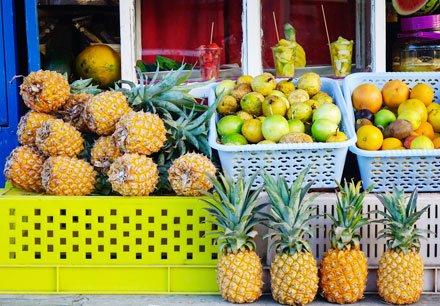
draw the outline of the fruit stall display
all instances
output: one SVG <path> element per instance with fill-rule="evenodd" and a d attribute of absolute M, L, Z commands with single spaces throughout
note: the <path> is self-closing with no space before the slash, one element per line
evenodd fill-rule
<path fill-rule="evenodd" d="M 211 118 L 209 140 L 211 147 L 217 150 L 223 168 L 233 177 L 237 178 L 242 170 L 247 178 L 262 168 L 274 174 L 283 174 L 289 182 L 293 181 L 305 166 L 313 163 L 312 174 L 308 181 L 314 180 L 313 188 L 330 188 L 337 187 L 333 179 L 341 179 L 348 147 L 355 142 L 355 131 L 347 118 L 352 106 L 346 105 L 339 87 L 333 79 L 321 78 L 315 73 L 306 73 L 298 79 L 277 79 L 269 73 L 264 73 L 253 78 L 249 76 L 240 77 L 236 82 L 226 80 L 211 88 L 208 99 L 211 105 L 219 98 L 216 114 Z M 263 184 L 262 177 L 257 176 L 252 187 L 256 189 Z"/>
<path fill-rule="evenodd" d="M 338 172 L 317 173 L 321 155 L 342 172 L 348 145 L 356 142 L 351 104 L 346 105 L 337 83 L 314 74 L 307 74 L 297 80 L 278 80 L 269 74 L 216 83 L 187 83 L 181 68 L 158 81 L 145 79 L 141 72 L 139 84 L 122 81 L 111 90 L 98 89 L 88 78 L 70 83 L 59 73 L 41 70 L 24 77 L 20 89 L 23 101 L 31 109 L 20 120 L 17 134 L 20 145 L 12 151 L 4 167 L 9 184 L 0 193 L 0 232 L 0 270 L 9 275 L 0 284 L 0 293 L 112 293 L 219 294 L 228 301 L 238 303 L 255 301 L 262 294 L 264 273 L 271 275 L 267 282 L 275 300 L 283 304 L 306 304 L 313 301 L 318 291 L 330 302 L 345 303 L 358 301 L 365 292 L 368 271 L 367 258 L 378 262 L 377 290 L 386 302 L 397 304 L 417 302 L 423 289 L 424 275 L 423 261 L 436 265 L 433 246 L 419 241 L 434 224 L 426 222 L 432 214 L 428 206 L 417 204 L 417 190 L 406 200 L 402 190 L 377 195 L 377 204 L 367 206 L 365 199 L 374 186 L 361 190 L 361 183 L 342 182 Z M 222 157 L 222 150 L 244 155 L 247 150 L 257 160 L 251 173 L 245 164 L 237 163 L 238 175 L 226 168 L 232 159 Z M 328 194 L 319 205 L 320 194 L 309 192 L 323 176 L 336 185 L 336 195 Z M 280 151 L 283 157 L 295 151 L 295 168 L 271 167 L 276 161 L 267 155 Z M 204 85 L 209 85 L 209 107 L 199 102 L 189 91 Z M 311 152 L 309 159 L 297 162 L 304 152 Z M 222 170 L 211 147 L 218 149 Z M 266 257 L 270 269 L 264 269 L 262 257 Z M 386 243 L 377 242 L 376 238 L 386 238 Z M 269 256 L 273 246 L 276 255 Z M 263 240 L 256 237 L 268 233 Z"/>
<path fill-rule="evenodd" d="M 439 191 L 440 183 L 438 167 L 440 159 L 440 107 L 438 103 L 438 75 L 434 73 L 401 73 L 359 73 L 348 76 L 344 81 L 344 95 L 347 103 L 353 106 L 355 111 L 352 115 L 352 124 L 356 127 L 357 143 L 351 146 L 350 150 L 357 155 L 362 180 L 365 187 L 375 183 L 374 191 L 382 191 L 390 188 L 394 185 L 400 186 L 409 193 L 416 186 L 423 191 Z"/>

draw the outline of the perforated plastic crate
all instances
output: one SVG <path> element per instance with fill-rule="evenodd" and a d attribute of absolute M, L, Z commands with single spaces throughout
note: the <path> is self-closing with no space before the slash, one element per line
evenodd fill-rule
<path fill-rule="evenodd" d="M 74 292 L 107 293 L 186 293 L 212 294 L 217 291 L 215 266 L 217 262 L 218 247 L 213 244 L 213 236 L 203 236 L 212 229 L 213 225 L 204 222 L 208 213 L 203 209 L 206 205 L 199 198 L 181 197 L 63 197 L 29 194 L 13 189 L 0 194 L 0 274 L 8 277 L 0 277 L 0 292 L 68 293 Z"/>
<path fill-rule="evenodd" d="M 285 177 L 290 184 L 308 164 L 312 164 L 308 180 L 314 181 L 313 188 L 332 188 L 336 187 L 334 179 L 340 180 L 343 172 L 348 147 L 356 142 L 356 137 L 353 125 L 347 118 L 352 112 L 352 105 L 346 105 L 338 83 L 331 79 L 321 77 L 322 83 L 321 90 L 330 94 L 341 111 L 342 117 L 340 128 L 347 136 L 347 141 L 336 143 L 311 143 L 289 144 L 254 144 L 234 146 L 217 143 L 218 136 L 216 126 L 219 118 L 217 113 L 211 118 L 209 134 L 209 145 L 218 151 L 222 166 L 232 177 L 238 177 L 244 168 L 244 176 L 249 177 L 262 168 L 273 174 L 279 174 Z M 208 96 L 210 106 L 215 100 L 215 84 L 210 89 Z M 263 184 L 262 178 L 258 175 L 251 188 L 256 189 Z M 294 80 L 295 85 L 298 80 Z"/>
<path fill-rule="evenodd" d="M 378 192 L 386 190 L 391 190 L 393 185 L 395 185 L 405 189 L 405 191 L 410 192 L 416 187 L 421 191 L 440 191 L 440 150 L 436 149 L 430 150 L 403 150 L 369 151 L 357 148 L 356 144 L 350 145 L 350 151 L 357 155 L 360 172 L 364 188 L 374 183 L 376 184 L 373 191 Z M 370 83 L 376 85 L 380 90 L 385 83 L 391 80 L 396 79 L 403 81 L 411 88 L 419 83 L 424 83 L 432 87 L 434 91 L 434 102 L 438 103 L 440 95 L 440 74 L 435 72 L 390 72 L 388 73 L 357 73 L 349 75 L 344 79 L 343 88 L 346 103 L 351 106 L 352 104 L 351 95 L 354 89 L 359 85 L 366 83 Z M 350 118 L 354 127 L 354 113 L 352 112 Z"/>

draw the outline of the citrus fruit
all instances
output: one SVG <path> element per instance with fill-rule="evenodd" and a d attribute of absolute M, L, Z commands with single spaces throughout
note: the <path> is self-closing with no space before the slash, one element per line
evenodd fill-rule
<path fill-rule="evenodd" d="M 392 122 L 396 120 L 396 115 L 395 117 L 394 113 L 389 110 L 385 109 L 383 109 L 376 113 L 376 114 L 374 117 L 374 124 L 377 126 L 381 126 L 384 128 L 385 128 Z"/>
<path fill-rule="evenodd" d="M 418 136 L 423 135 L 429 138 L 429 139 L 433 140 L 435 136 L 434 134 L 434 130 L 432 126 L 429 122 L 423 121 L 422 121 L 418 129 L 414 131 Z"/>
<path fill-rule="evenodd" d="M 243 120 L 237 116 L 233 115 L 228 115 L 219 120 L 218 124 L 217 125 L 217 131 L 220 136 L 226 136 L 231 134 L 240 133 L 243 125 Z"/>
<path fill-rule="evenodd" d="M 336 132 L 331 134 L 327 137 L 326 141 L 327 143 L 332 142 L 343 142 L 347 140 L 347 136 L 343 132 L 339 131 Z"/>
<path fill-rule="evenodd" d="M 428 107 L 427 105 L 427 110 L 428 114 L 433 110 L 435 109 L 440 110 L 440 104 L 436 103 L 431 103 Z"/>
<path fill-rule="evenodd" d="M 427 106 L 431 104 L 433 100 L 434 95 L 434 91 L 433 90 L 429 85 L 421 83 L 419 83 L 412 88 L 410 94 L 410 98 L 413 99 L 413 98 L 418 99 L 423 102 L 425 106 Z"/>
<path fill-rule="evenodd" d="M 325 142 L 330 135 L 338 130 L 338 125 L 334 122 L 330 120 L 324 119 L 319 119 L 315 121 L 314 122 L 311 129 L 311 133 L 313 137 L 314 138 L 318 141 Z"/>
<path fill-rule="evenodd" d="M 370 110 L 373 114 L 379 111 L 382 105 L 383 100 L 381 91 L 375 85 L 367 83 L 368 84 L 362 84 L 355 88 L 352 94 L 352 99 L 353 105 L 356 110 L 360 110 L 365 109 Z"/>
<path fill-rule="evenodd" d="M 414 130 L 416 130 L 420 125 L 422 120 L 420 114 L 417 112 L 415 112 L 410 110 L 406 110 L 402 112 L 401 112 L 398 117 L 397 119 L 401 119 L 408 120 L 412 125 Z"/>
<path fill-rule="evenodd" d="M 392 137 L 384 139 L 382 145 L 381 150 L 394 150 L 401 149 L 403 148 L 403 144 L 402 141 L 396 138 Z"/>
<path fill-rule="evenodd" d="M 252 120 L 247 120 L 243 125 L 241 129 L 242 135 L 246 138 L 248 142 L 253 143 L 257 143 L 263 140 L 264 140 L 264 138 L 262 132 L 262 123 L 260 120 L 256 119 L 250 119 Z"/>
<path fill-rule="evenodd" d="M 435 132 L 440 132 L 440 110 L 435 109 L 431 111 L 428 116 L 428 121 L 433 127 Z"/>
<path fill-rule="evenodd" d="M 440 137 L 440 133 L 435 132 L 434 135 L 434 139 L 439 138 Z"/>
<path fill-rule="evenodd" d="M 399 80 L 392 80 L 383 85 L 382 92 L 383 100 L 386 105 L 391 108 L 397 108 L 398 106 L 409 98 L 409 89 L 408 85 L 403 82 Z"/>
<path fill-rule="evenodd" d="M 231 134 L 224 136 L 221 138 L 221 142 L 226 145 L 244 145 L 248 144 L 247 140 L 246 139 L 243 135 L 236 133 L 232 134 Z"/>
<path fill-rule="evenodd" d="M 82 78 L 93 78 L 93 81 L 102 88 L 108 87 L 121 78 L 121 59 L 119 53 L 114 50 L 110 47 L 106 45 L 94 45 L 86 48 L 78 55 L 75 61 L 75 67 L 77 75 Z"/>
<path fill-rule="evenodd" d="M 435 149 L 439 149 L 440 147 L 440 138 L 435 138 L 433 141 L 434 147 Z"/>
<path fill-rule="evenodd" d="M 289 126 L 288 122 L 283 116 L 279 115 L 273 115 L 266 117 L 266 118 L 262 124 L 262 131 L 263 135 L 266 140 L 273 140 L 271 141 L 277 142 L 285 135 L 289 133 Z"/>
<path fill-rule="evenodd" d="M 427 121 L 427 115 L 428 115 L 426 107 L 423 103 L 423 102 L 417 99 L 409 99 L 399 105 L 398 110 L 398 115 L 405 111 L 411 111 L 419 113 L 422 121 Z"/>
<path fill-rule="evenodd" d="M 365 125 L 360 128 L 357 132 L 357 145 L 360 149 L 367 150 L 378 150 L 381 148 L 383 141 L 383 135 L 380 129 L 372 125 Z"/>
<path fill-rule="evenodd" d="M 424 136 L 417 136 L 411 143 L 410 148 L 413 149 L 434 149 L 434 145 L 433 143 L 428 137 Z"/>

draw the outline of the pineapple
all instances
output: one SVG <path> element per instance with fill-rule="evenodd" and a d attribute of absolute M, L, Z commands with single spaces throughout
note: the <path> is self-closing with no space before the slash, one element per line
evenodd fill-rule
<path fill-rule="evenodd" d="M 103 173 L 107 173 L 110 167 L 111 163 L 118 157 L 123 155 L 121 151 L 117 147 L 113 137 L 111 136 L 100 136 L 95 142 L 91 150 L 91 162 L 93 166 L 98 169 L 102 170 Z"/>
<path fill-rule="evenodd" d="M 70 85 L 71 91 L 71 95 L 59 113 L 62 115 L 64 121 L 68 122 L 82 132 L 87 132 L 88 130 L 87 124 L 85 118 L 84 112 L 86 103 L 91 99 L 97 94 L 101 92 L 95 85 L 91 85 L 93 78 L 82 80 L 78 80 L 74 82 Z"/>
<path fill-rule="evenodd" d="M 73 126 L 60 119 L 50 119 L 40 125 L 42 126 L 36 131 L 36 144 L 39 150 L 46 155 L 49 156 L 65 155 L 71 157 L 77 156 L 84 147 L 83 144 L 83 139 L 80 132 L 76 130 Z"/>
<path fill-rule="evenodd" d="M 373 185 L 368 188 L 364 192 L 360 193 L 361 183 L 345 182 L 345 188 L 338 184 L 339 188 L 337 195 L 336 217 L 329 215 L 333 224 L 328 236 L 331 240 L 331 249 L 325 253 L 321 263 L 321 273 L 320 286 L 322 290 L 322 294 L 328 301 L 341 304 L 349 303 L 353 303 L 362 298 L 366 286 L 368 266 L 365 254 L 360 249 L 360 240 L 361 236 L 359 232 L 360 228 L 368 223 L 368 219 L 363 217 L 362 210 L 363 203 L 365 196 L 374 187 Z"/>
<path fill-rule="evenodd" d="M 264 205 L 257 205 L 259 194 L 262 188 L 252 192 L 250 190 L 256 175 L 255 174 L 245 183 L 241 175 L 235 184 L 225 171 L 225 176 L 220 174 L 221 182 L 209 174 L 207 174 L 217 193 L 202 192 L 213 201 L 202 200 L 210 206 L 207 210 L 216 220 L 211 222 L 219 227 L 220 231 L 209 233 L 213 234 L 220 234 L 216 241 L 220 243 L 220 252 L 221 256 L 217 264 L 217 280 L 220 293 L 225 300 L 234 303 L 248 303 L 256 301 L 262 294 L 263 277 L 261 260 L 255 251 L 256 245 L 254 238 L 258 233 L 252 228 L 263 221 L 255 216 Z"/>
<path fill-rule="evenodd" d="M 42 176 L 42 184 L 46 192 L 46 193 L 54 195 L 73 196 L 80 196 L 90 194 L 94 189 L 94 185 L 96 178 L 96 173 L 92 166 L 87 162 L 76 158 L 77 157 L 59 156 L 52 156 L 47 159 L 44 164 L 41 176 Z"/>
<path fill-rule="evenodd" d="M 387 212 L 377 211 L 372 212 L 382 215 L 384 219 L 376 221 L 385 225 L 378 238 L 386 238 L 387 251 L 383 254 L 379 264 L 377 279 L 377 286 L 380 296 L 388 303 L 401 305 L 414 303 L 418 301 L 422 292 L 423 284 L 424 268 L 422 258 L 419 253 L 420 247 L 420 239 L 424 238 L 424 233 L 434 233 L 426 230 L 415 228 L 415 224 L 423 214 L 429 207 L 429 205 L 416 212 L 417 198 L 418 196 L 416 188 L 412 193 L 406 205 L 405 204 L 404 191 L 394 188 L 393 193 L 388 193 L 377 196 L 384 206 Z"/>
<path fill-rule="evenodd" d="M 156 165 L 151 158 L 141 155 L 133 153 L 129 154 L 127 153 L 120 157 L 116 158 L 114 162 L 111 165 L 108 174 L 110 184 L 111 183 L 113 190 L 125 196 L 147 196 L 154 191 L 158 181 L 158 170 Z"/>
<path fill-rule="evenodd" d="M 158 115 L 147 112 L 140 111 L 138 112 L 130 111 L 123 116 L 116 125 L 116 128 L 113 136 L 119 149 L 124 151 L 127 153 L 136 153 L 146 155 L 151 155 L 151 154 L 159 151 L 163 146 L 166 140 L 166 130 L 163 122 Z"/>
<path fill-rule="evenodd" d="M 23 77 L 23 82 L 20 88 L 20 94 L 25 104 L 35 111 L 40 112 L 49 113 L 58 109 L 65 104 L 70 95 L 70 89 L 69 84 L 66 78 L 58 72 L 41 70 L 30 73 L 27 77 Z"/>
<path fill-rule="evenodd" d="M 84 116 L 89 129 L 94 132 L 100 135 L 108 135 L 114 132 L 116 124 L 124 114 L 128 113 L 131 109 L 127 103 L 127 99 L 123 93 L 118 91 L 105 91 L 88 100 L 85 105 L 85 111 Z"/>
<path fill-rule="evenodd" d="M 198 196 L 202 195 L 201 189 L 207 191 L 212 188 L 212 184 L 205 173 L 208 173 L 213 176 L 215 175 L 216 171 L 214 164 L 206 157 L 202 154 L 192 153 L 187 153 L 174 161 L 168 172 L 168 179 L 172 188 L 178 195 L 189 196 Z"/>
<path fill-rule="evenodd" d="M 56 119 L 56 117 L 45 113 L 41 113 L 33 111 L 29 111 L 23 116 L 21 118 L 18 125 L 17 132 L 18 140 L 20 144 L 24 145 L 35 146 L 36 144 L 36 130 L 41 127 L 42 122 L 44 122 L 50 119 Z"/>
<path fill-rule="evenodd" d="M 4 172 L 6 179 L 11 182 L 12 185 L 19 188 L 30 191 L 40 192 L 44 190 L 42 184 L 41 172 L 45 159 L 44 155 L 39 152 L 36 148 L 27 145 L 17 147 L 12 151 L 6 161 Z"/>
<path fill-rule="evenodd" d="M 319 194 L 313 195 L 305 201 L 304 197 L 314 182 L 308 184 L 302 189 L 303 182 L 310 168 L 305 168 L 291 186 L 290 191 L 286 181 L 279 176 L 275 179 L 266 172 L 263 176 L 265 189 L 271 201 L 272 206 L 271 211 L 273 215 L 267 215 L 267 227 L 273 231 L 265 237 L 276 236 L 271 246 L 276 246 L 276 254 L 272 261 L 271 268 L 271 289 L 273 298 L 278 302 L 285 305 L 305 305 L 313 301 L 318 289 L 318 267 L 312 253 L 312 248 L 309 242 L 303 238 L 305 234 L 312 235 L 314 228 L 308 225 L 309 221 L 318 217 L 310 207 L 312 202 Z"/>

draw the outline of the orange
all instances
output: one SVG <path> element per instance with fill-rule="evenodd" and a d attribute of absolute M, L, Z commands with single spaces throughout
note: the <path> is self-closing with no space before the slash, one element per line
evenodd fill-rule
<path fill-rule="evenodd" d="M 426 107 L 427 106 L 432 103 L 434 95 L 434 92 L 432 88 L 428 85 L 421 83 L 416 85 L 411 89 L 410 98 L 413 99 L 418 99 L 424 103 Z"/>
<path fill-rule="evenodd" d="M 433 141 L 434 147 L 435 149 L 439 149 L 440 147 L 440 138 L 435 138 Z"/>
<path fill-rule="evenodd" d="M 361 127 L 360 127 L 358 131 L 357 132 L 357 145 L 360 149 L 367 150 L 378 150 L 381 148 L 383 141 L 383 135 L 380 129 L 372 125 L 366 125 Z"/>
<path fill-rule="evenodd" d="M 401 149 L 403 148 L 403 144 L 402 141 L 396 138 L 392 137 L 391 137 L 383 140 L 383 144 L 382 145 L 381 150 L 392 150 Z"/>
<path fill-rule="evenodd" d="M 357 110 L 367 109 L 374 113 L 378 112 L 380 110 L 383 101 L 381 92 L 378 87 L 372 84 L 363 84 L 356 87 L 352 94 L 352 100 L 354 108 Z"/>
<path fill-rule="evenodd" d="M 409 98 L 409 89 L 408 85 L 403 82 L 399 80 L 391 80 L 384 85 L 382 89 L 383 100 L 386 105 L 391 108 L 397 108 L 398 106 Z"/>
<path fill-rule="evenodd" d="M 417 129 L 413 132 L 420 136 L 421 135 L 428 137 L 431 140 L 433 140 L 435 136 L 433 127 L 429 122 L 423 121 L 422 121 L 418 129 Z"/>

